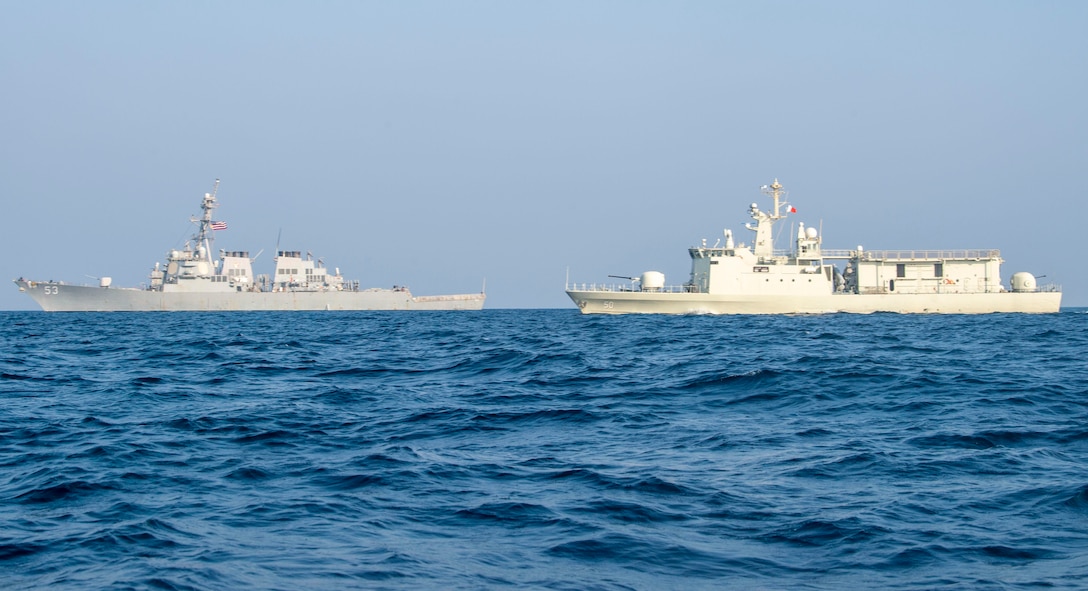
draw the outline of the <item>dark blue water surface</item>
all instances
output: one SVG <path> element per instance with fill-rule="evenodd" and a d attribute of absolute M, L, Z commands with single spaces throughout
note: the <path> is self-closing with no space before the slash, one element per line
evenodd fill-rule
<path fill-rule="evenodd" d="M 914 316 L 876 314 L 790 317 L 588 317 L 571 310 L 490 310 L 468 313 L 216 313 L 75 314 L 2 313 L 0 363 L 0 584 L 3 588 L 146 589 L 540 588 L 545 589 L 919 589 L 1083 588 L 1088 585 L 1088 314 L 1073 308 L 1054 315 Z"/>

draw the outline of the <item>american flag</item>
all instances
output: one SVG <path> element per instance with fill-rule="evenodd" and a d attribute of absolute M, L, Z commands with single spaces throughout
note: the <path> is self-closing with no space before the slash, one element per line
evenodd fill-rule
<path fill-rule="evenodd" d="M 212 221 L 210 225 L 212 230 L 223 230 L 227 229 L 227 223 L 224 221 Z"/>

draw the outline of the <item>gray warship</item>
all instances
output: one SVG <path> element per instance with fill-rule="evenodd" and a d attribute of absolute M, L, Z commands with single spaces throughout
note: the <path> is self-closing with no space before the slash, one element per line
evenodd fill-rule
<path fill-rule="evenodd" d="M 247 251 L 220 250 L 217 259 L 213 259 L 214 231 L 226 228 L 223 222 L 213 220 L 213 211 L 218 207 L 217 194 L 219 183 L 217 178 L 212 193 L 205 193 L 201 205 L 203 217 L 190 219 L 199 226 L 191 239 L 182 249 L 169 250 L 164 266 L 156 262 L 145 288 L 114 288 L 110 277 L 99 278 L 98 285 L 78 285 L 54 281 L 38 281 L 22 278 L 14 280 L 20 291 L 28 294 L 44 311 L 93 312 L 138 311 L 301 311 L 398 310 L 411 311 L 434 310 L 481 310 L 486 298 L 485 293 L 421 296 L 414 296 L 407 287 L 361 289 L 358 281 L 346 281 L 337 267 L 330 272 L 322 261 L 300 251 L 276 249 L 274 274 L 254 276 L 252 259 Z"/>

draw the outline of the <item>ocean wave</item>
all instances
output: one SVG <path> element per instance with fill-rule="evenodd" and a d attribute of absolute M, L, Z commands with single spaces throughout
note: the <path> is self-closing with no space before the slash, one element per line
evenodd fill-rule
<path fill-rule="evenodd" d="M 0 561 L 10 588 L 473 588 L 514 587 L 559 589 L 748 588 L 1078 588 L 1088 575 L 1088 488 L 1082 469 L 1088 421 L 1088 339 L 1081 314 L 929 317 L 891 314 L 776 317 L 586 317 L 573 310 L 493 311 L 477 314 L 9 314 L 0 327 L 0 504 Z"/>

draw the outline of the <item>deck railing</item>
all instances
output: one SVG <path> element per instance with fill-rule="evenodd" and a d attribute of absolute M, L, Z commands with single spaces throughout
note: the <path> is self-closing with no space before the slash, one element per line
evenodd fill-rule
<path fill-rule="evenodd" d="M 996 249 L 955 249 L 951 250 L 937 249 L 927 250 L 861 250 L 860 255 L 863 260 L 931 260 L 935 261 L 946 260 L 987 260 L 1000 257 L 1000 251 Z M 860 253 L 855 249 L 821 249 L 821 256 L 826 259 L 852 259 Z M 735 249 L 712 248 L 702 247 L 691 247 L 690 251 L 697 251 L 704 256 L 725 256 Z M 784 249 L 775 249 L 772 257 L 760 257 L 765 260 L 776 258 L 789 258 L 796 255 L 795 251 Z"/>
<path fill-rule="evenodd" d="M 583 283 L 568 283 L 565 288 L 568 291 L 586 291 L 609 292 L 633 292 L 656 293 L 698 293 L 697 289 L 693 286 L 683 285 L 670 285 L 655 289 L 643 290 L 634 287 L 630 284 Z"/>
<path fill-rule="evenodd" d="M 837 259 L 847 259 L 852 258 L 860 254 L 862 260 L 931 260 L 935 261 L 948 260 L 987 260 L 1001 257 L 998 249 L 932 250 L 862 250 L 859 254 L 858 250 L 838 250 L 824 249 L 822 253 L 824 258 Z"/>

